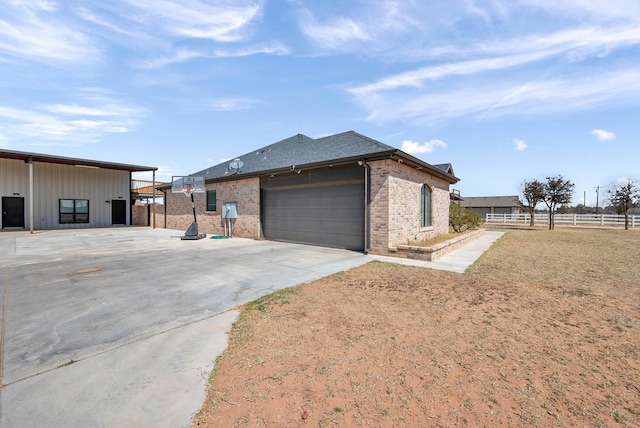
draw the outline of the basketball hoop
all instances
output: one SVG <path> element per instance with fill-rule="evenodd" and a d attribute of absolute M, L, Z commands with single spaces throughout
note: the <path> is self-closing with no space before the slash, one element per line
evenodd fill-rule
<path fill-rule="evenodd" d="M 194 193 L 205 193 L 204 177 L 192 176 L 173 176 L 172 179 L 172 193 L 182 193 L 189 197 Z"/>
<path fill-rule="evenodd" d="M 172 177 L 172 193 L 182 193 L 191 199 L 194 221 L 188 229 L 183 237 L 180 238 L 183 240 L 195 240 L 204 238 L 207 234 L 199 234 L 196 216 L 194 193 L 205 193 L 204 177 L 190 176 L 181 176 L 175 177 Z"/>

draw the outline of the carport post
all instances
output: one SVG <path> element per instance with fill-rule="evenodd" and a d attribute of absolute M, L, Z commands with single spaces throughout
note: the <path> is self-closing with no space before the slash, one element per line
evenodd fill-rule
<path fill-rule="evenodd" d="M 34 233 L 33 202 L 34 198 L 33 197 L 33 159 L 30 157 L 28 161 L 29 165 L 29 217 L 30 233 L 32 234 Z"/>
<path fill-rule="evenodd" d="M 153 170 L 152 173 L 152 211 L 153 209 L 152 218 L 152 228 L 155 229 L 156 227 L 156 223 L 155 196 L 156 191 L 155 186 L 155 170 Z"/>

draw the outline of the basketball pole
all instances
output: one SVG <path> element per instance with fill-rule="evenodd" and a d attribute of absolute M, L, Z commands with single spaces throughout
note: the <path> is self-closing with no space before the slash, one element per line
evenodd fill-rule
<path fill-rule="evenodd" d="M 195 205 L 194 196 L 193 192 L 190 192 L 191 199 L 192 205 L 193 214 L 194 218 L 194 222 L 196 222 L 197 221 L 196 216 L 196 210 Z"/>

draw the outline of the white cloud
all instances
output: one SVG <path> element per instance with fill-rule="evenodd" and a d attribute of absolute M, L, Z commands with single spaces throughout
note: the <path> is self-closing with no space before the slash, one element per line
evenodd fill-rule
<path fill-rule="evenodd" d="M 382 92 L 370 91 L 355 94 L 355 100 L 370 112 L 368 117 L 370 121 L 385 122 L 399 120 L 409 120 L 419 123 L 451 119 L 466 116 L 472 116 L 480 119 L 508 115 L 549 114 L 563 112 L 571 112 L 610 105 L 613 103 L 634 105 L 640 98 L 640 69 L 631 69 L 598 74 L 568 76 L 558 79 L 549 79 L 544 76 L 522 82 L 519 76 L 506 76 L 500 80 L 491 79 L 469 80 L 441 88 L 428 86 L 424 87 Z"/>
<path fill-rule="evenodd" d="M 5 136 L 7 141 L 16 140 L 26 140 L 35 145 L 64 145 L 100 142 L 105 135 L 125 133 L 134 131 L 140 120 L 147 112 L 143 109 L 127 106 L 114 100 L 96 95 L 95 91 L 90 89 L 88 93 L 93 95 L 82 94 L 81 98 L 84 104 L 79 103 L 46 105 L 39 108 L 17 108 L 0 105 L 0 132 Z"/>
<path fill-rule="evenodd" d="M 513 139 L 514 142 L 516 150 L 521 151 L 525 151 L 528 147 L 526 143 L 523 140 L 519 139 Z"/>
<path fill-rule="evenodd" d="M 214 3 L 196 0 L 184 1 L 158 0 L 123 0 L 136 8 L 142 16 L 142 21 L 161 31 L 165 31 L 175 36 L 200 39 L 209 39 L 221 42 L 227 42 L 240 41 L 245 37 L 243 32 L 250 23 L 260 17 L 262 12 L 262 1 L 248 2 L 218 2 Z"/>
<path fill-rule="evenodd" d="M 614 133 L 606 130 L 599 129 L 595 129 L 593 130 L 592 130 L 591 134 L 596 136 L 599 141 L 609 141 L 615 139 L 616 137 Z"/>
<path fill-rule="evenodd" d="M 212 101 L 208 104 L 208 108 L 215 111 L 231 111 L 244 110 L 252 108 L 259 103 L 257 100 L 246 98 L 225 98 Z"/>
<path fill-rule="evenodd" d="M 366 41 L 372 38 L 363 24 L 351 19 L 341 17 L 321 24 L 307 11 L 301 20 L 301 31 L 316 44 L 324 48 L 335 49 L 339 49 L 346 44 L 355 41 Z"/>
<path fill-rule="evenodd" d="M 0 18 L 0 56 L 23 59 L 29 59 L 49 63 L 89 63 L 101 58 L 101 53 L 89 37 L 57 14 L 57 4 L 52 2 L 41 2 L 32 7 L 27 4 L 15 4 L 3 5 L 6 19 Z"/>
<path fill-rule="evenodd" d="M 434 151 L 438 147 L 447 147 L 446 143 L 438 139 L 430 139 L 432 140 L 426 141 L 422 144 L 416 141 L 406 140 L 402 141 L 401 150 L 407 153 L 412 154 L 416 154 L 429 153 Z"/>
<path fill-rule="evenodd" d="M 286 55 L 291 52 L 289 48 L 280 43 L 275 43 L 271 44 L 256 45 L 233 49 L 217 49 L 212 51 L 198 50 L 186 48 L 176 48 L 170 55 L 142 62 L 140 66 L 144 68 L 159 68 L 174 64 L 181 63 L 196 59 L 201 59 L 242 57 L 261 54 L 270 55 Z"/>
<path fill-rule="evenodd" d="M 628 185 L 631 181 L 629 178 L 625 177 L 621 177 L 617 179 L 615 184 L 616 184 L 617 187 L 620 187 Z"/>

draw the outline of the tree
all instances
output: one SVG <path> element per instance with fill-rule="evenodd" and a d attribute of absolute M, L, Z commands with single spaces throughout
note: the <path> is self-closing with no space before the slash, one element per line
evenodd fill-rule
<path fill-rule="evenodd" d="M 627 182 L 623 184 L 616 184 L 613 190 L 608 192 L 611 194 L 610 199 L 612 206 L 616 208 L 618 212 L 624 213 L 625 221 L 625 230 L 629 230 L 629 210 L 639 205 L 640 205 L 640 186 L 632 180 L 624 180 Z"/>
<path fill-rule="evenodd" d="M 522 187 L 522 192 L 525 199 L 528 205 L 526 208 L 528 209 L 530 216 L 530 227 L 533 227 L 535 223 L 535 208 L 538 204 L 544 200 L 544 184 L 537 180 L 528 181 L 524 180 Z"/>
<path fill-rule="evenodd" d="M 454 202 L 450 202 L 449 215 L 449 223 L 455 232 L 459 233 L 469 229 L 477 229 L 482 223 L 482 219 L 478 213 L 470 209 L 461 207 Z"/>
<path fill-rule="evenodd" d="M 570 203 L 574 190 L 575 185 L 568 180 L 565 180 L 560 174 L 556 177 L 546 177 L 547 182 L 544 185 L 544 197 L 543 201 L 549 209 L 549 229 L 551 230 L 555 228 L 554 219 L 555 212 L 557 205 L 567 204 Z"/>

